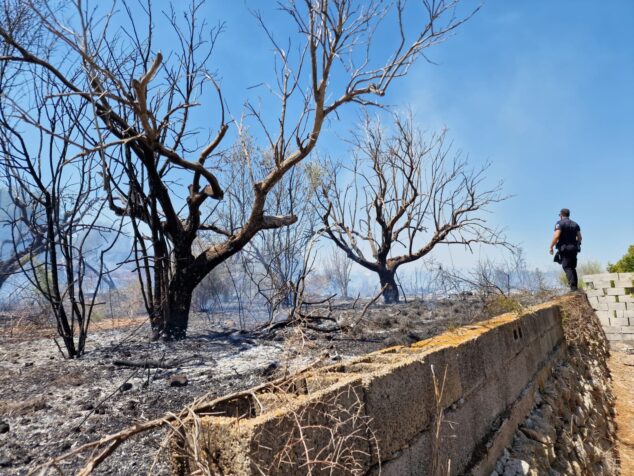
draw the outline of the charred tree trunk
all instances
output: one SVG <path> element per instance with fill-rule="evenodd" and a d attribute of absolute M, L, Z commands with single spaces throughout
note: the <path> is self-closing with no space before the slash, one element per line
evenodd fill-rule
<path fill-rule="evenodd" d="M 193 293 L 193 287 L 187 283 L 180 280 L 178 282 L 174 281 L 170 287 L 165 312 L 165 325 L 163 331 L 163 337 L 167 340 L 180 340 L 185 338 L 188 324 L 189 313 L 191 305 Z"/>
<path fill-rule="evenodd" d="M 180 249 L 173 251 L 170 256 L 163 260 L 164 266 L 155 268 L 155 302 L 153 307 L 152 332 L 152 341 L 161 337 L 165 340 L 180 340 L 186 338 L 189 313 L 191 306 L 194 290 L 203 277 L 192 268 L 193 257 L 189 251 L 189 244 L 185 239 L 185 243 L 178 243 Z"/>
<path fill-rule="evenodd" d="M 385 304 L 391 304 L 398 303 L 400 298 L 397 284 L 395 280 L 396 271 L 394 270 L 385 269 L 378 272 L 380 280 L 380 284 L 382 289 L 382 293 Z"/>

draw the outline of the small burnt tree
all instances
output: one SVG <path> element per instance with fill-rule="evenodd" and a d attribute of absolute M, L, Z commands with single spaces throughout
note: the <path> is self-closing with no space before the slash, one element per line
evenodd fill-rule
<path fill-rule="evenodd" d="M 484 182 L 488 166 L 472 171 L 459 153 L 452 154 L 451 147 L 446 142 L 446 132 L 426 138 L 414 125 L 411 118 L 395 118 L 393 134 L 388 134 L 380 124 L 366 120 L 360 132 L 353 135 L 352 166 L 331 166 L 319 200 L 326 232 L 330 239 L 356 263 L 378 274 L 385 303 L 396 303 L 400 299 L 395 275 L 400 266 L 421 259 L 439 244 L 471 246 L 474 242 L 507 246 L 499 231 L 487 225 L 484 215 L 489 205 L 506 199 L 501 193 L 501 184 L 486 189 Z"/>
<path fill-rule="evenodd" d="M 155 14 L 151 1 L 141 3 L 133 12 L 128 2 L 96 2 L 89 6 L 79 0 L 62 3 L 56 10 L 51 2 L 18 1 L 32 13 L 45 33 L 43 43 L 51 45 L 49 49 L 36 48 L 0 24 L 0 40 L 10 47 L 10 53 L 0 57 L 0 61 L 33 65 L 33 73 L 23 78 L 38 85 L 44 71 L 59 85 L 60 93 L 91 106 L 93 115 L 81 119 L 86 134 L 97 144 L 91 149 L 101 155 L 104 186 L 110 210 L 132 221 L 135 239 L 135 250 L 144 299 L 152 324 L 154 337 L 183 338 L 186 334 L 193 290 L 214 268 L 244 248 L 258 232 L 292 225 L 297 217 L 271 215 L 266 197 L 287 173 L 303 161 L 314 150 L 328 118 L 334 118 L 345 104 L 369 105 L 385 94 L 395 80 L 407 74 L 412 63 L 466 20 L 455 11 L 459 0 L 424 1 L 419 5 L 382 1 L 326 0 L 285 1 L 277 5 L 287 15 L 296 32 L 283 47 L 276 39 L 263 16 L 255 14 L 272 43 L 276 56 L 272 92 L 279 101 L 276 111 L 265 117 L 253 104 L 247 104 L 248 117 L 261 127 L 272 159 L 268 172 L 253 182 L 253 201 L 247 205 L 247 218 L 236 230 L 222 230 L 214 216 L 202 220 L 201 206 L 224 197 L 226 182 L 218 164 L 229 123 L 218 84 L 211 72 L 210 60 L 220 28 L 210 30 L 203 19 L 203 0 L 193 0 L 188 7 L 173 1 L 165 16 Z M 380 23 L 382 28 L 390 22 L 394 35 L 389 36 L 393 44 L 376 49 L 372 41 Z M 164 38 L 171 34 L 173 47 L 164 55 L 156 49 L 156 17 L 166 22 L 159 34 Z M 219 234 L 211 246 L 196 254 L 192 245 L 204 229 Z M 191 112 L 203 102 L 216 108 L 216 120 L 201 124 L 200 117 Z"/>
<path fill-rule="evenodd" d="M 79 126 L 84 110 L 74 108 L 74 104 L 54 89 L 41 96 L 39 89 L 21 92 L 29 94 L 33 105 L 27 112 L 0 101 L 0 174 L 12 206 L 4 208 L 1 222 L 11 229 L 11 245 L 14 256 L 19 256 L 16 266 L 20 273 L 44 299 L 53 315 L 68 358 L 78 358 L 83 354 L 91 320 L 96 306 L 100 304 L 97 299 L 103 281 L 109 277 L 105 259 L 121 232 L 121 220 L 104 214 L 108 204 L 101 199 L 102 189 L 97 173 L 99 164 L 94 154 L 84 154 L 81 147 L 84 136 Z M 9 86 L 0 79 L 5 91 Z M 45 128 L 50 134 L 38 133 Z"/>

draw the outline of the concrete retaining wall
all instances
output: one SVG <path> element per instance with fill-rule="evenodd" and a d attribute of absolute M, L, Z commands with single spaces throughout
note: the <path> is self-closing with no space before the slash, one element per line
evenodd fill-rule
<path fill-rule="evenodd" d="M 195 439 L 198 457 L 195 461 L 178 453 L 183 441 L 174 443 L 175 468 L 183 474 L 202 467 L 211 474 L 308 474 L 376 474 L 392 475 L 459 474 L 490 474 L 506 446 L 510 445 L 518 425 L 533 408 L 535 395 L 565 354 L 560 300 L 532 308 L 521 314 L 506 314 L 478 324 L 461 328 L 406 347 L 393 347 L 340 364 L 304 373 L 282 387 L 271 386 L 237 398 L 209 410 L 208 414 L 187 429 L 188 447 Z M 566 300 L 585 298 L 577 295 Z"/>
<path fill-rule="evenodd" d="M 603 327 L 609 341 L 628 340 L 634 340 L 634 273 L 607 273 L 603 274 L 587 275 L 582 278 L 586 286 L 586 292 L 588 299 Z"/>

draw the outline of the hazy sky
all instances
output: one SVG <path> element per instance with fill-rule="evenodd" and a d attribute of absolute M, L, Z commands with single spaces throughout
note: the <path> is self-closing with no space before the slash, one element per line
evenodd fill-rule
<path fill-rule="evenodd" d="M 529 265 L 556 270 L 547 250 L 559 209 L 568 206 L 584 233 L 584 244 L 580 260 L 616 261 L 634 241 L 634 2 L 628 0 L 604 2 L 585 0 L 543 0 L 521 1 L 491 0 L 451 38 L 428 53 L 435 64 L 420 61 L 405 79 L 396 84 L 386 101 L 399 107 L 410 107 L 422 128 L 433 130 L 447 126 L 456 145 L 468 154 L 471 162 L 492 161 L 491 180 L 504 179 L 506 192 L 515 196 L 494 209 L 490 222 L 507 228 L 508 238 L 524 248 Z M 247 89 L 270 71 L 272 52 L 246 8 L 261 8 L 279 35 L 288 27 L 286 17 L 272 12 L 268 4 L 256 1 L 212 2 L 207 8 L 212 20 L 227 22 L 215 56 L 222 79 L 228 101 L 236 106 L 248 95 L 259 94 Z M 332 131 L 323 137 L 322 146 L 332 151 L 340 144 Z M 336 131 L 352 127 L 355 116 L 343 116 L 341 122 L 329 124 Z M 452 250 L 451 255 L 457 265 L 469 265 L 474 259 Z M 437 257 L 445 258 L 449 255 L 442 250 Z M 478 4 L 466 1 L 467 8 Z"/>

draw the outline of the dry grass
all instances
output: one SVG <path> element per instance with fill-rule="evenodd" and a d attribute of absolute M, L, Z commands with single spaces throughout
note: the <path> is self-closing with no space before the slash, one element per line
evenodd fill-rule
<path fill-rule="evenodd" d="M 305 406 L 294 406 L 297 394 L 291 391 L 297 387 L 292 384 L 272 387 L 277 405 L 284 413 L 275 429 L 284 428 L 281 432 L 271 435 L 263 430 L 255 435 L 253 448 L 259 449 L 249 456 L 252 470 L 259 474 L 299 474 L 312 476 L 319 474 L 339 474 L 355 476 L 365 474 L 369 460 L 375 461 L 380 475 L 380 459 L 378 442 L 372 428 L 371 419 L 366 416 L 363 400 L 353 386 L 348 386 L 339 392 Z M 171 451 L 174 463 L 173 470 L 176 474 L 188 474 L 209 476 L 221 473 L 227 468 L 222 468 L 217 455 L 210 452 L 216 439 L 213 426 L 207 425 L 192 408 L 185 417 L 174 418 L 170 424 L 170 433 L 160 448 Z M 270 411 L 268 398 L 265 405 L 259 402 L 261 411 Z"/>
<path fill-rule="evenodd" d="M 442 405 L 445 385 L 447 376 L 447 367 L 444 369 L 441 381 L 437 378 L 433 364 L 431 367 L 434 389 L 435 403 L 435 410 L 433 427 L 432 450 L 432 476 L 439 476 L 451 474 L 451 460 L 443 461 L 442 454 L 443 430 L 445 426 L 449 426 L 450 430 L 453 430 L 454 424 L 444 419 L 444 409 Z"/>

